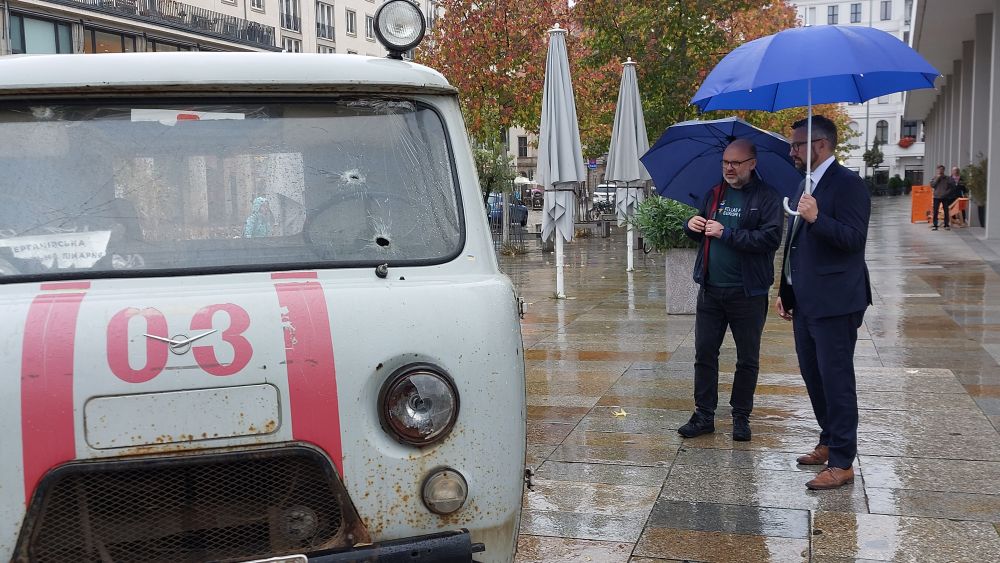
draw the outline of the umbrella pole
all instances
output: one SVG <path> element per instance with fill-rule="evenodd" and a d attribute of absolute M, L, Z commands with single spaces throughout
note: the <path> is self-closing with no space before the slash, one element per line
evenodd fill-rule
<path fill-rule="evenodd" d="M 565 299 L 563 265 L 564 261 L 563 252 L 563 247 L 564 241 L 562 236 L 557 229 L 555 233 L 556 269 L 556 293 L 555 297 L 558 299 Z"/>
<path fill-rule="evenodd" d="M 811 164 L 812 148 L 812 108 L 811 85 L 811 78 L 807 82 L 807 142 L 806 140 L 807 156 L 804 186 L 804 194 L 812 194 L 811 176 L 812 172 Z M 798 216 L 799 212 L 790 208 L 789 203 L 789 198 L 785 197 L 783 201 L 783 205 L 787 215 Z"/>
<path fill-rule="evenodd" d="M 812 169 L 811 165 L 812 147 L 812 109 L 811 86 L 811 79 L 807 81 L 807 128 L 807 158 L 806 175 L 804 189 L 805 194 L 812 194 Z"/>
<path fill-rule="evenodd" d="M 630 220 L 627 224 L 627 272 L 634 272 L 633 261 L 633 253 L 634 247 L 633 238 L 633 226 Z"/>

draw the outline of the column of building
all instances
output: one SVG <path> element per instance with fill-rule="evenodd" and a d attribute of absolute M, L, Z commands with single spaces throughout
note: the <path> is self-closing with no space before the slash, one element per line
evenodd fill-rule
<path fill-rule="evenodd" d="M 987 182 L 988 190 L 987 200 L 986 239 L 1000 239 L 1000 193 L 1000 133 L 993 124 L 1000 119 L 1000 0 L 995 0 L 992 16 L 992 26 L 990 86 L 989 91 L 990 109 L 987 121 L 990 128 L 988 142 L 988 157 L 989 161 Z"/>

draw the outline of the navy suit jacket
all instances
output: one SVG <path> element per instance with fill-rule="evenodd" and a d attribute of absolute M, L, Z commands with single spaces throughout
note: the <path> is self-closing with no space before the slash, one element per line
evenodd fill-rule
<path fill-rule="evenodd" d="M 792 238 L 794 218 L 790 216 L 784 261 L 790 261 L 792 285 L 788 286 L 783 265 L 779 289 L 784 308 L 807 317 L 820 318 L 844 315 L 865 310 L 872 302 L 869 276 L 865 261 L 865 251 L 871 208 L 870 193 L 864 181 L 855 173 L 834 161 L 813 191 L 819 212 L 816 221 L 811 224 L 801 219 L 799 227 Z M 801 191 L 789 205 L 794 209 L 797 205 Z"/>

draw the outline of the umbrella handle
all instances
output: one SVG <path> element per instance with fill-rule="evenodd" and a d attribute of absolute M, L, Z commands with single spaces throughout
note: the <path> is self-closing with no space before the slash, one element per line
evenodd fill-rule
<path fill-rule="evenodd" d="M 783 204 L 785 212 L 789 215 L 796 216 L 800 215 L 799 211 L 792 210 L 789 206 L 789 198 L 785 197 L 783 200 Z"/>

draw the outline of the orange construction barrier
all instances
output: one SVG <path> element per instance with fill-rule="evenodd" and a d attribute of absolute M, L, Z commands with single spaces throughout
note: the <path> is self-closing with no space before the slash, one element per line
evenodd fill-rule
<path fill-rule="evenodd" d="M 932 210 L 933 196 L 933 191 L 929 185 L 921 185 L 919 186 L 912 186 L 911 195 L 911 223 L 922 222 L 930 222 L 929 216 Z"/>
<path fill-rule="evenodd" d="M 949 211 L 951 225 L 957 227 L 967 227 L 966 216 L 969 202 L 969 198 L 963 197 L 958 197 L 951 205 Z"/>

